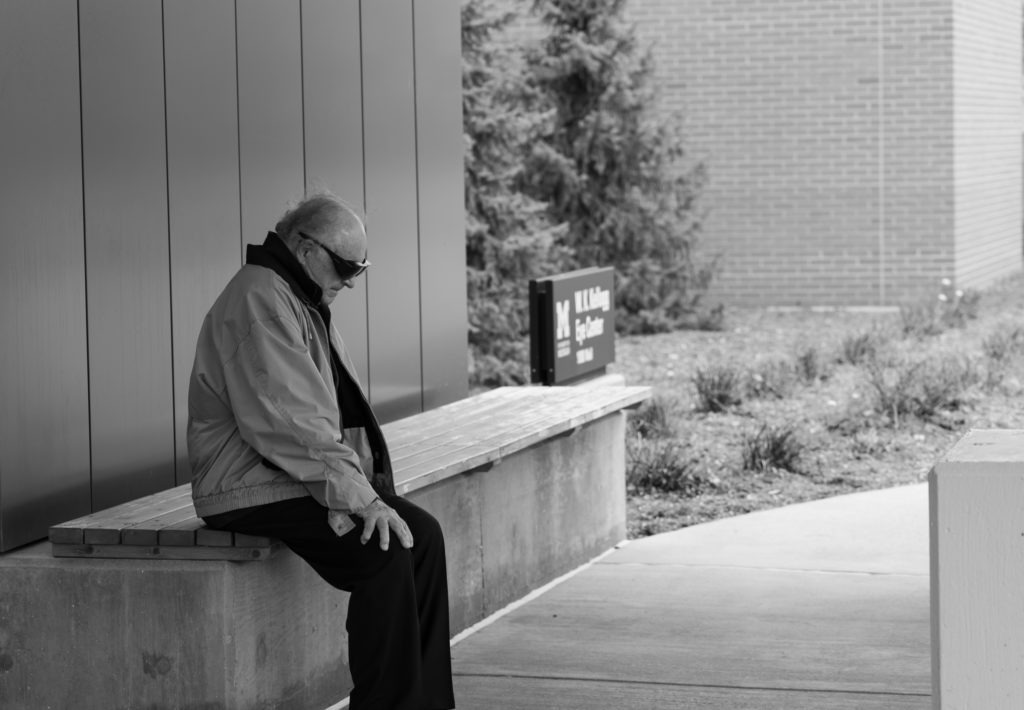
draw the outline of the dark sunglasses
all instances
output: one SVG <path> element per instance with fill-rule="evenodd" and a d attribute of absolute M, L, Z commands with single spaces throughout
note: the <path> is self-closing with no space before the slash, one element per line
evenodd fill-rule
<path fill-rule="evenodd" d="M 345 281 L 355 278 L 364 272 L 371 263 L 364 257 L 363 261 L 359 262 L 346 259 L 334 253 L 318 240 L 299 230 L 299 236 L 314 243 L 324 250 L 330 258 L 339 277 Z"/>

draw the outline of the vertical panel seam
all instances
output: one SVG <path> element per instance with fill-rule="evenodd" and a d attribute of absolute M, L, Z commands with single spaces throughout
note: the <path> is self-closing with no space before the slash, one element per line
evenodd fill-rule
<path fill-rule="evenodd" d="M 86 383 L 86 393 L 88 409 L 87 424 L 89 480 L 89 510 L 94 511 L 93 448 L 91 386 L 92 379 L 88 296 L 89 291 L 88 284 L 86 198 L 84 135 L 84 103 L 82 57 L 81 4 L 81 0 L 76 1 L 76 15 L 78 51 L 79 109 L 80 131 L 80 158 L 82 213 L 83 267 L 85 294 L 86 368 L 87 372 Z"/>
<path fill-rule="evenodd" d="M 359 0 L 358 9 L 360 75 L 360 101 L 362 157 L 362 179 L 363 187 L 362 196 L 364 221 L 368 217 L 367 204 L 366 138 L 365 63 L 363 36 L 363 23 L 362 0 Z M 368 270 L 364 275 L 364 280 L 366 295 L 364 306 L 365 310 L 366 362 L 366 382 L 365 386 L 368 398 L 372 403 L 372 359 L 370 355 L 369 280 L 371 275 Z"/>
<path fill-rule="evenodd" d="M 166 27 L 166 7 L 165 0 L 161 0 L 161 24 L 163 87 L 163 104 L 165 151 L 165 184 L 168 268 L 170 350 L 171 384 L 171 419 L 173 462 L 173 476 L 172 485 L 177 484 L 178 466 L 177 394 L 176 389 L 177 380 L 176 373 L 174 326 L 174 304 L 173 253 L 171 239 L 171 231 L 169 157 L 169 134 L 167 88 Z"/>
<path fill-rule="evenodd" d="M 306 115 L 305 78 L 304 19 L 303 12 L 304 0 L 299 0 L 299 38 L 300 60 L 300 99 L 301 121 L 302 147 L 303 181 L 303 196 L 304 198 L 308 190 L 307 138 L 306 137 Z"/>
<path fill-rule="evenodd" d="M 238 174 L 238 200 L 239 222 L 239 260 L 240 264 L 244 263 L 244 223 L 242 189 L 241 127 L 240 106 L 240 70 L 239 47 L 238 16 L 238 0 L 234 0 L 234 41 L 235 63 L 236 95 L 236 131 Z"/>
<path fill-rule="evenodd" d="M 422 251 L 422 217 L 420 199 L 419 128 L 418 116 L 419 100 L 417 66 L 416 19 L 415 0 L 410 0 L 411 24 L 413 86 L 413 119 L 414 165 L 416 216 L 417 254 L 419 345 L 420 381 L 420 412 L 425 409 L 425 353 L 423 326 L 423 274 Z"/>

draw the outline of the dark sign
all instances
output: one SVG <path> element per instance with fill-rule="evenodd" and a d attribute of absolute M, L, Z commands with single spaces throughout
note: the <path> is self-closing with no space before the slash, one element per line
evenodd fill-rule
<path fill-rule="evenodd" d="M 531 365 L 532 381 L 549 385 L 560 384 L 591 374 L 604 371 L 607 364 L 614 361 L 614 268 L 590 268 L 530 281 Z"/>

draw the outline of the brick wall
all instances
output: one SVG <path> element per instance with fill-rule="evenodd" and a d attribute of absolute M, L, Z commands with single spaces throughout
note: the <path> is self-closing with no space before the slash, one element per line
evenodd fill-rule
<path fill-rule="evenodd" d="M 879 115 L 882 150 L 878 157 L 881 227 L 863 239 L 876 239 L 881 247 L 880 276 L 870 284 L 878 304 L 889 304 L 937 294 L 942 278 L 954 278 L 953 191 L 953 64 L 952 49 L 953 25 L 949 0 L 872 1 L 867 4 L 875 14 L 881 8 L 882 25 L 879 33 L 877 23 L 871 45 L 881 67 L 880 102 L 875 107 Z"/>
<path fill-rule="evenodd" d="M 691 0 L 682 5 L 665 0 L 633 0 L 631 14 L 642 37 L 654 41 L 666 109 L 683 111 L 692 145 L 706 157 L 712 177 L 705 245 L 725 253 L 725 267 L 716 289 L 728 302 L 794 304 L 886 304 L 932 287 L 950 273 L 953 250 L 952 217 L 952 74 L 949 16 L 944 0 L 924 0 L 880 13 L 878 0 Z"/>
<path fill-rule="evenodd" d="M 1021 95 L 1021 41 L 1020 36 L 1021 4 L 1015 0 L 955 0 L 954 5 L 955 28 L 954 55 L 955 234 L 957 282 L 965 286 L 983 285 L 995 278 L 1021 269 Z"/>
<path fill-rule="evenodd" d="M 727 303 L 794 305 L 891 305 L 936 293 L 942 278 L 951 277 L 961 286 L 982 286 L 1021 267 L 1021 0 L 630 0 L 628 14 L 643 42 L 653 44 L 662 111 L 681 114 L 693 149 L 708 165 L 712 181 L 706 194 L 705 249 L 723 254 L 723 271 L 715 284 L 716 295 Z"/>

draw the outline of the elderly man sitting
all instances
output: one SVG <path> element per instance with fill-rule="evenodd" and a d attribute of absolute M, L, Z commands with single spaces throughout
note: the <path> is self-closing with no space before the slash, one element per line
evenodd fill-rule
<path fill-rule="evenodd" d="M 205 319 L 199 335 L 189 391 L 188 443 L 194 506 L 209 527 L 279 538 L 332 586 L 351 592 L 348 619 L 353 710 L 440 710 L 454 707 L 449 644 L 448 598 L 443 534 L 436 520 L 427 512 L 395 495 L 387 443 L 338 333 L 331 323 L 330 302 L 369 267 L 365 227 L 356 213 L 331 195 L 312 195 L 285 214 L 261 246 L 248 246 L 246 262 L 217 299 Z"/>

